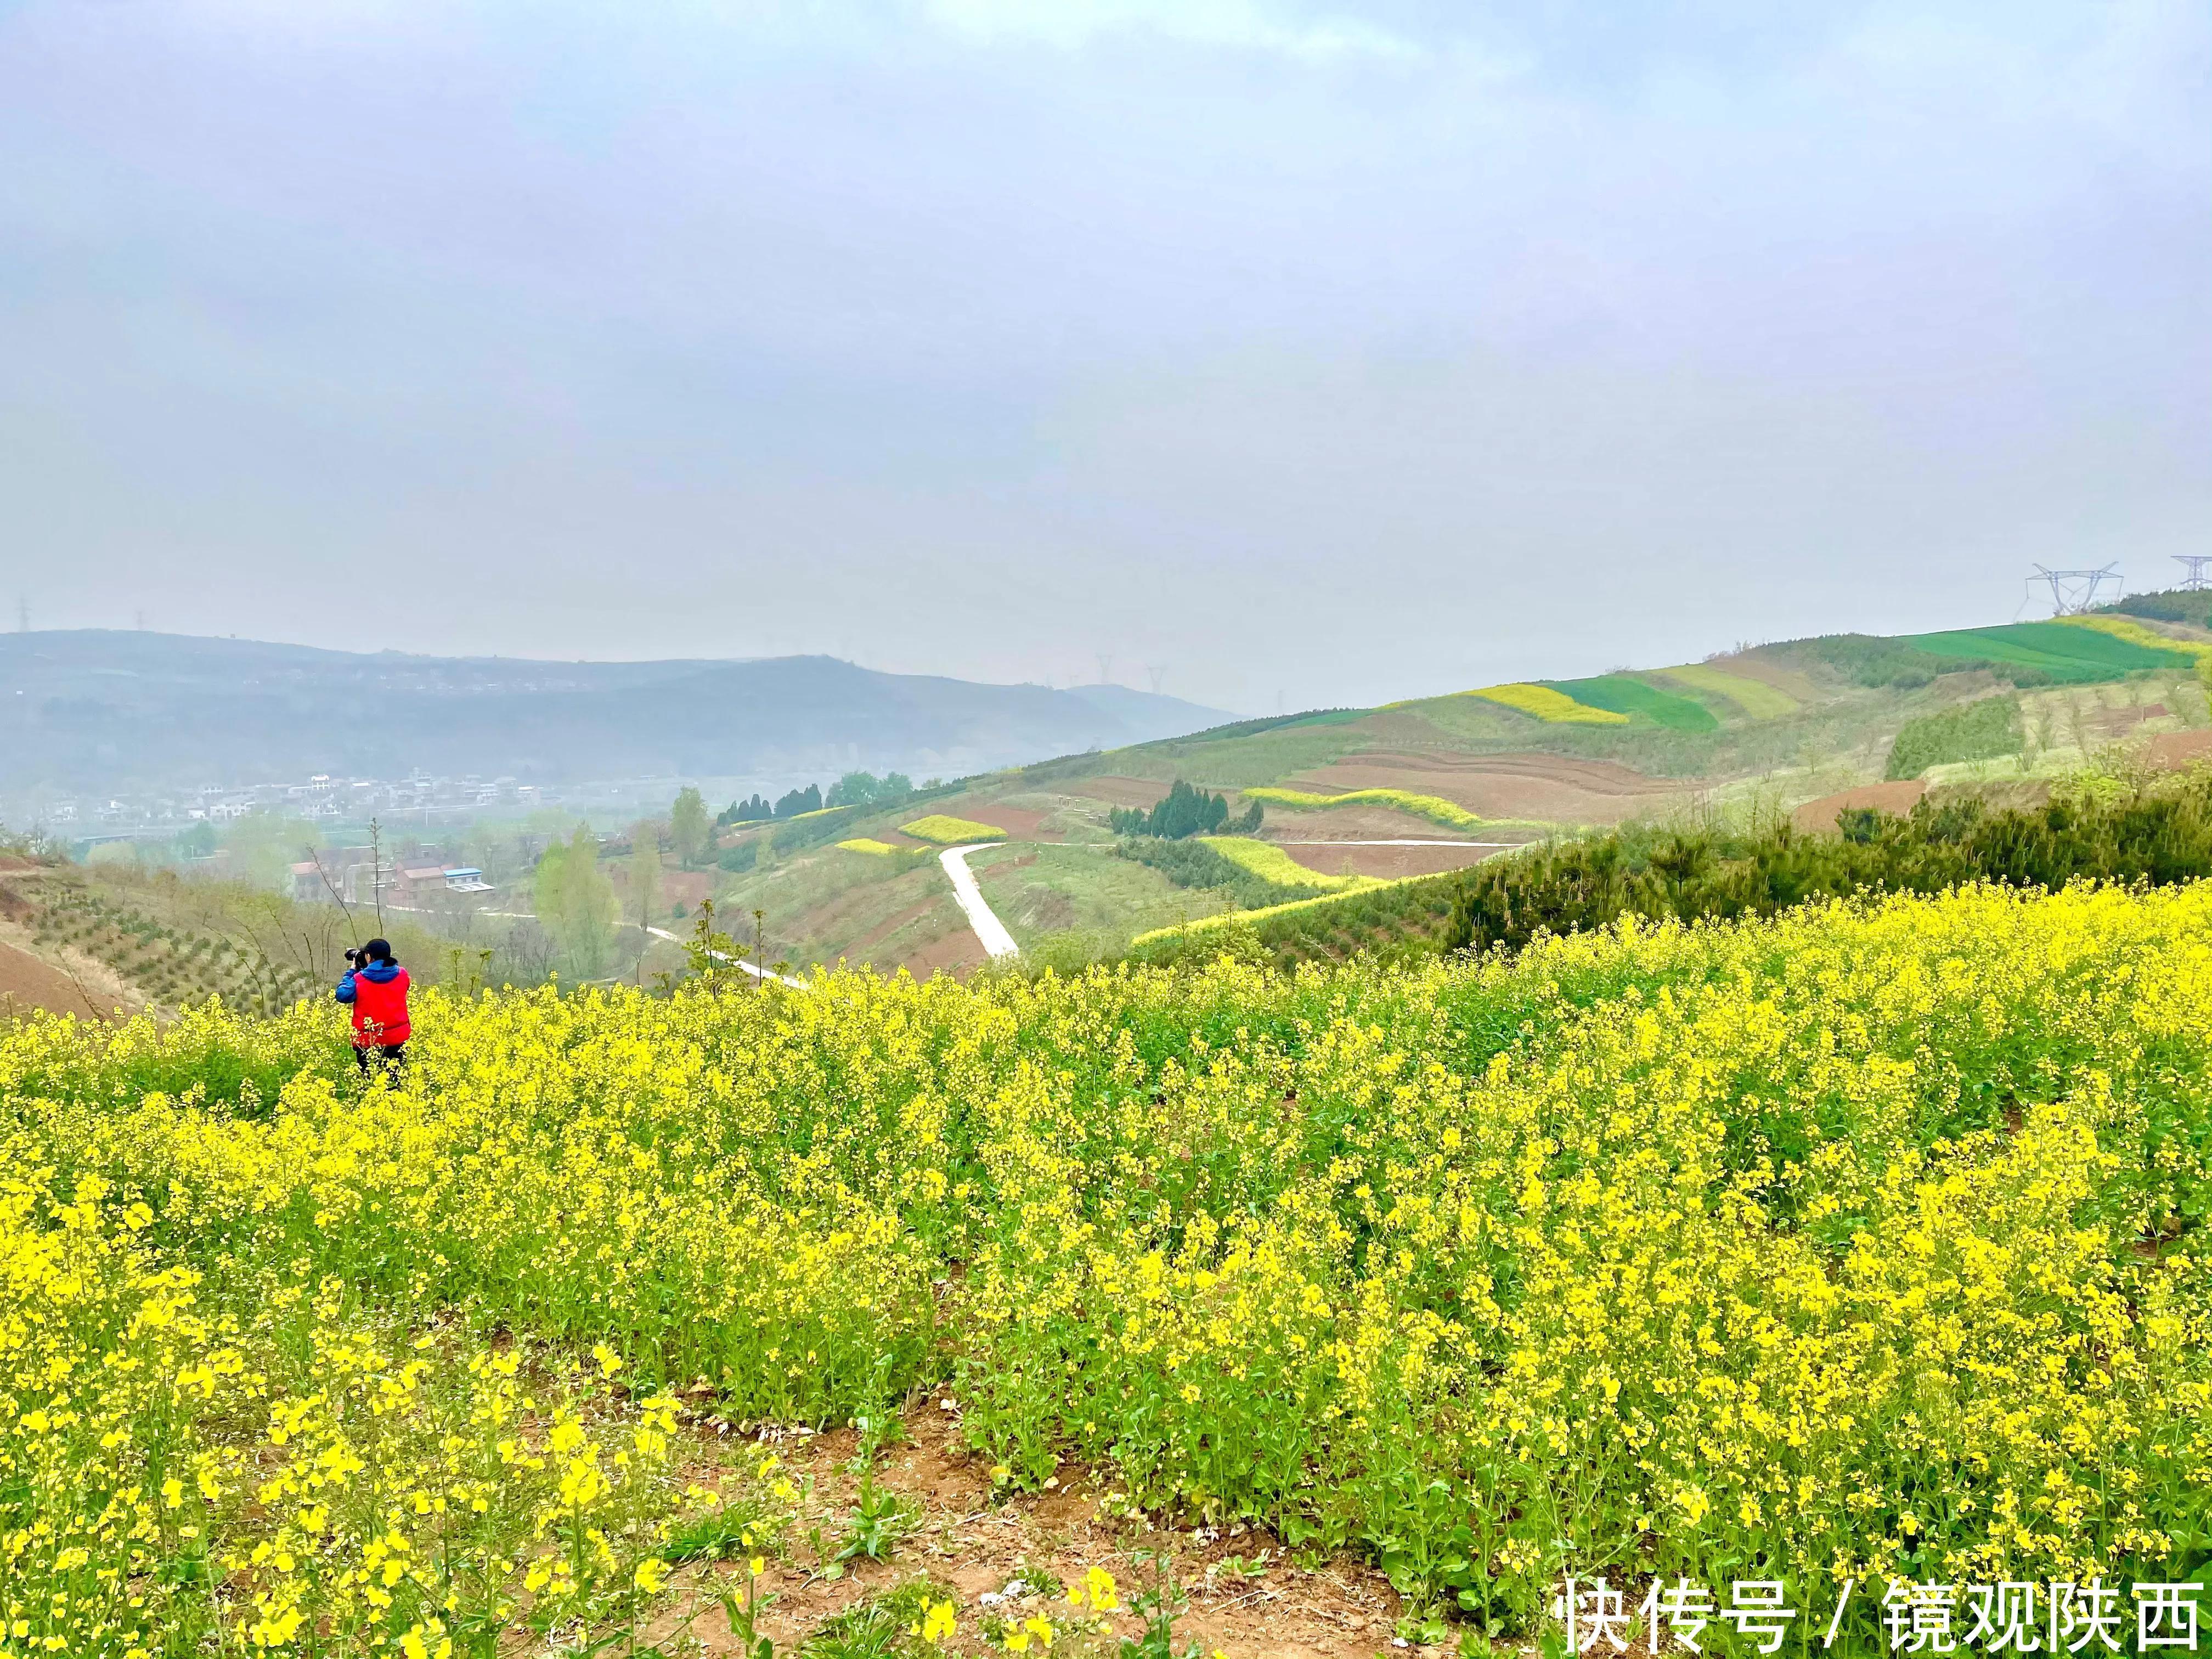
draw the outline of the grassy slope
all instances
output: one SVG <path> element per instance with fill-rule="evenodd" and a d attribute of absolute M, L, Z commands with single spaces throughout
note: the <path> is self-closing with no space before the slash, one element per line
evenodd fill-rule
<path fill-rule="evenodd" d="M 1075 934 L 1089 955 L 1118 951 L 1137 933 L 1218 913 L 1225 902 L 1213 893 L 1177 888 L 1155 869 L 1115 856 L 1109 846 L 1031 843 L 1003 847 L 970 855 L 969 861 L 986 899 L 1026 952 L 1053 934 Z"/>
<path fill-rule="evenodd" d="M 2015 687 L 1992 667 L 1963 666 L 1916 684 L 1864 685 L 1809 642 L 1796 641 L 1684 666 L 1551 683 L 1628 709 L 1626 725 L 1550 723 L 1464 692 L 1382 707 L 1238 723 L 1218 731 L 1100 754 L 1073 756 L 976 780 L 930 809 L 989 823 L 995 806 L 1043 815 L 1043 832 L 1074 842 L 1106 841 L 1103 803 L 1072 793 L 1086 779 L 1109 775 L 1165 785 L 1179 777 L 1212 789 L 1295 787 L 1336 762 L 1382 765 L 1529 754 L 1617 764 L 1655 780 L 1679 781 L 1711 799 L 1786 806 L 1881 777 L 1897 731 L 1912 718 Z M 2002 628 L 1972 631 L 1999 655 L 2042 658 L 2053 645 L 2071 649 L 2106 678 L 2094 683 L 2018 688 L 2026 714 L 2027 753 L 1977 764 L 1977 773 L 2031 776 L 2073 764 L 2124 733 L 2212 724 L 2203 690 L 2191 666 L 2135 667 L 2159 653 L 2110 636 L 2079 638 L 2075 629 L 2039 625 L 2014 634 Z M 1060 931 L 1081 935 L 1090 948 L 1219 908 L 1215 899 L 1174 888 L 1156 872 L 1072 846 L 1041 846 L 1018 827 L 1008 848 L 975 858 L 989 899 L 1027 951 Z M 847 854 L 837 866 L 741 884 L 740 902 L 801 913 L 788 931 L 811 957 L 829 957 L 944 882 L 940 873 L 859 869 L 871 861 Z M 1420 916 L 1368 915 L 1371 907 L 1343 908 L 1318 953 L 1425 925 Z M 1419 836 L 1451 831 L 1378 805 L 1363 833 Z M 1271 805 L 1263 838 L 1310 832 L 1308 814 Z M 908 811 L 840 826 L 840 836 L 890 838 Z M 2200 647 L 2212 640 L 2204 631 L 2161 621 L 2158 633 Z M 898 928 L 902 944 L 951 922 L 949 911 Z M 854 959 L 888 960 L 872 945 Z M 842 886 L 865 890 L 839 902 Z"/>
<path fill-rule="evenodd" d="M 752 910 L 763 910 L 767 957 L 805 965 L 832 964 L 842 958 L 890 971 L 908 962 L 937 941 L 967 927 L 935 859 L 912 860 L 870 856 L 830 846 L 785 859 L 772 868 L 732 878 L 717 891 L 720 921 L 750 950 L 753 933 Z"/>

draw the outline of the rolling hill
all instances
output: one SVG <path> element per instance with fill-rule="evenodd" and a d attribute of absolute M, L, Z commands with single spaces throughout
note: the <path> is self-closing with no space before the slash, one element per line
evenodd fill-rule
<path fill-rule="evenodd" d="M 828 657 L 604 663 L 349 653 L 283 644 L 86 629 L 0 635 L 0 795 L 41 788 L 103 793 L 295 780 L 315 773 L 397 779 L 414 773 L 508 776 L 540 785 L 642 775 L 802 781 L 856 768 L 958 776 L 1074 750 L 1123 746 L 1221 723 L 1223 712 L 1115 685 L 1064 690 L 878 672 Z"/>
<path fill-rule="evenodd" d="M 1177 778 L 1266 809 L 1261 837 L 1324 884 L 1342 877 L 1363 878 L 1358 892 L 1313 899 L 1295 883 L 1277 883 L 1287 929 L 1356 911 L 1396 935 L 1431 933 L 1449 909 L 1450 875 L 1507 847 L 1553 835 L 1755 802 L 1819 827 L 1850 805 L 1905 808 L 1928 787 L 1966 782 L 2033 789 L 2129 739 L 2153 761 L 2187 759 L 2212 745 L 2205 678 L 2212 631 L 2166 613 L 2204 614 L 2140 595 L 2123 613 L 1904 636 L 1836 635 L 1771 644 L 1664 668 L 1486 687 L 1387 705 L 1243 720 L 1097 753 L 1074 754 L 972 780 L 931 809 L 1004 829 L 1006 842 L 972 860 L 984 894 L 1028 952 L 1082 958 L 1222 913 L 1250 883 L 1204 848 L 1135 864 L 1118 856 L 1106 820 L 1111 807 L 1150 805 Z M 825 847 L 744 870 L 725 887 L 732 903 L 766 911 L 791 960 L 963 969 L 981 960 L 933 870 Z M 901 844 L 896 822 L 854 817 L 837 835 Z M 1373 884 L 1424 878 L 1427 886 L 1395 894 Z"/>

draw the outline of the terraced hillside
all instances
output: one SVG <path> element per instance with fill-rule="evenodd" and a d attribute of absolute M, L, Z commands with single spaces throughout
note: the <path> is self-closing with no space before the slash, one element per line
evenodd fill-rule
<path fill-rule="evenodd" d="M 1120 952 L 1141 935 L 1221 914 L 1305 902 L 1334 880 L 1445 877 L 1504 848 L 1569 830 L 1651 822 L 1748 800 L 1826 823 L 1870 788 L 1905 789 L 1904 805 L 1929 784 L 2034 782 L 2075 771 L 2119 743 L 2157 762 L 2185 761 L 2212 743 L 2206 688 L 2212 632 L 2152 607 L 2148 614 L 2111 614 L 1888 638 L 1847 635 L 1771 644 L 1662 668 L 1489 686 L 1385 705 L 1236 722 L 1191 736 L 1060 759 L 981 778 L 929 801 L 930 814 L 962 823 L 961 837 L 1004 842 L 973 867 L 1028 953 L 1048 948 L 1072 960 Z M 908 811 L 839 818 L 840 847 L 792 848 L 728 883 L 726 901 L 760 910 L 789 960 L 967 971 L 984 959 L 935 869 L 912 858 L 938 838 L 902 828 Z M 1150 806 L 1176 778 L 1263 808 L 1267 861 L 1192 852 L 1117 859 L 1107 818 L 1115 807 Z M 1448 879 L 1421 893 L 1337 906 L 1332 915 L 1391 912 L 1384 933 L 1440 927 Z M 744 830 L 744 840 L 805 839 L 796 827 Z"/>
<path fill-rule="evenodd" d="M 87 869 L 11 857 L 0 864 L 0 1016 L 29 1008 L 104 1018 L 119 1012 L 169 1014 L 215 997 L 234 1010 L 273 1013 L 327 988 L 342 968 L 341 954 L 351 934 L 335 908 L 297 904 L 237 883 L 197 882 L 112 869 Z M 380 923 L 417 979 L 428 983 L 439 978 L 445 945 L 395 917 Z"/>

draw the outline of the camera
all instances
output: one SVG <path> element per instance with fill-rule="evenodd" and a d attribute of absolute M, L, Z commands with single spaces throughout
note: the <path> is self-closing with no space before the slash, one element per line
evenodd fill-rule
<path fill-rule="evenodd" d="M 349 947 L 343 951 L 343 959 L 349 963 L 355 963 L 359 960 L 360 951 L 355 948 Z"/>

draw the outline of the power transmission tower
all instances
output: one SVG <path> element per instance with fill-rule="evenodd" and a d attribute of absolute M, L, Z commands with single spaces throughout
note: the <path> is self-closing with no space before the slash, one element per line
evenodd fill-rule
<path fill-rule="evenodd" d="M 27 596 L 19 598 L 18 616 L 18 631 L 24 633 L 30 631 L 30 612 Z"/>
<path fill-rule="evenodd" d="M 2212 577 L 2206 574 L 2207 566 L 2212 566 L 2212 555 L 2203 556 L 2171 556 L 2185 565 L 2187 574 L 2179 586 L 2185 591 L 2201 591 L 2212 586 Z"/>
<path fill-rule="evenodd" d="M 1146 665 L 1146 671 L 1150 679 L 1151 690 L 1155 696 L 1160 694 L 1164 678 L 1167 670 L 1165 665 Z"/>
<path fill-rule="evenodd" d="M 2031 596 L 2038 581 L 2049 583 L 2054 617 L 2081 615 L 2094 608 L 2100 586 L 2108 580 L 2119 587 L 2123 580 L 2115 562 L 2097 569 L 2052 570 L 2038 564 L 2033 567 L 2035 574 L 2026 580 Z"/>
<path fill-rule="evenodd" d="M 1111 672 L 1112 656 L 1109 653 L 1102 653 L 1096 655 L 1099 671 L 1099 684 L 1111 684 Z"/>

